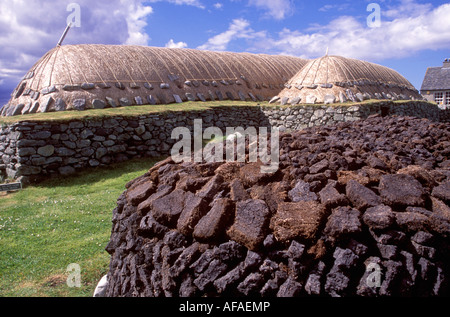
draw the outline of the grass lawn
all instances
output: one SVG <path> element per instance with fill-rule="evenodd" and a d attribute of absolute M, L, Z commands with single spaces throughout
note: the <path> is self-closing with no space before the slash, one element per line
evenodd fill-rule
<path fill-rule="evenodd" d="M 50 179 L 38 185 L 28 187 L 20 191 L 8 194 L 0 192 L 0 297 L 76 297 L 91 296 L 100 278 L 107 273 L 109 262 L 109 254 L 104 250 L 109 240 L 111 229 L 112 210 L 115 208 L 117 199 L 124 190 L 127 182 L 143 174 L 161 159 L 139 159 L 104 168 L 90 169 L 69 178 Z M 69 288 L 66 282 L 70 272 L 66 272 L 68 264 L 77 263 L 81 269 L 81 287 Z"/>

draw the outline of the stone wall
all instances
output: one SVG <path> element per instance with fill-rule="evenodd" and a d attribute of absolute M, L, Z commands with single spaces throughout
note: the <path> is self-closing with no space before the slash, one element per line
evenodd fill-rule
<path fill-rule="evenodd" d="M 171 139 L 171 134 L 174 128 L 181 126 L 185 126 L 193 130 L 193 120 L 202 118 L 204 127 L 215 126 L 222 128 L 229 126 L 250 126 L 269 125 L 258 108 L 242 107 L 231 108 L 220 108 L 199 112 L 171 112 L 160 114 L 151 114 L 129 118 L 117 116 L 104 119 L 44 122 L 23 121 L 9 125 L 5 125 L 0 128 L 0 170 L 5 177 L 33 182 L 43 177 L 55 175 L 68 175 L 73 174 L 78 170 L 91 167 L 104 166 L 117 162 L 122 162 L 133 158 L 146 157 L 161 157 L 169 154 L 172 146 L 176 141 Z"/>
<path fill-rule="evenodd" d="M 352 105 L 327 106 L 327 105 L 320 106 L 316 105 L 287 107 L 282 108 L 266 107 L 262 109 L 266 118 L 267 118 L 272 126 L 284 127 L 288 130 L 297 130 L 314 126 L 331 124 L 354 121 L 366 118 L 370 115 L 375 114 L 380 114 L 384 116 L 392 115 L 405 116 L 410 116 L 430 119 L 430 120 L 443 122 L 450 121 L 450 110 L 441 110 L 434 104 L 418 101 L 413 101 L 398 103 L 387 101 L 381 102 L 367 103 Z"/>
<path fill-rule="evenodd" d="M 159 157 L 168 155 L 172 146 L 176 141 L 171 139 L 172 130 L 177 127 L 188 127 L 192 132 L 194 119 L 203 119 L 203 128 L 214 126 L 224 129 L 226 127 L 277 126 L 284 130 L 297 130 L 307 127 L 359 120 L 372 114 L 393 115 L 405 115 L 430 118 L 435 121 L 450 121 L 449 110 L 443 111 L 433 104 L 416 101 L 410 101 L 405 103 L 383 102 L 356 105 L 324 106 L 313 105 L 309 106 L 275 107 L 271 106 L 259 107 L 215 107 L 209 110 L 190 112 L 171 112 L 143 115 L 129 118 L 121 116 L 86 120 L 40 122 L 23 121 L 7 125 L 3 124 L 0 128 L 0 174 L 5 177 L 21 180 L 25 182 L 34 182 L 44 177 L 60 175 L 70 175 L 81 169 L 108 165 L 115 162 L 122 162 L 133 158 L 146 157 Z"/>

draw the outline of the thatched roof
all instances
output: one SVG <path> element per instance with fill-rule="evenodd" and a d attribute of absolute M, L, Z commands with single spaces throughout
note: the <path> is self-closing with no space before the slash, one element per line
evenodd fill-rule
<path fill-rule="evenodd" d="M 79 110 L 125 105 L 180 102 L 190 100 L 232 99 L 239 100 L 267 100 L 281 91 L 285 83 L 306 64 L 306 60 L 294 57 L 262 55 L 243 53 L 216 52 L 187 49 L 178 49 L 135 46 L 87 45 L 67 45 L 56 47 L 45 54 L 28 72 L 13 93 L 8 105 L 2 109 L 1 114 L 9 116 L 30 113 L 69 110 Z"/>
<path fill-rule="evenodd" d="M 421 98 L 419 94 L 412 84 L 397 72 L 389 68 L 364 61 L 337 56 L 327 56 L 309 61 L 286 85 L 286 87 L 273 101 L 279 101 L 283 104 L 289 103 L 293 104 L 302 103 L 331 103 L 348 100 L 351 101 L 361 101 L 365 99 L 417 99 Z"/>

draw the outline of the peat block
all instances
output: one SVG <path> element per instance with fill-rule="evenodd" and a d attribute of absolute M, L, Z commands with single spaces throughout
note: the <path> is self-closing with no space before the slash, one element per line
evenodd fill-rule
<path fill-rule="evenodd" d="M 268 174 L 260 173 L 261 163 L 175 163 L 170 158 L 157 164 L 144 175 L 127 184 L 127 189 L 119 198 L 113 213 L 111 239 L 106 249 L 111 255 L 106 295 L 111 297 L 132 296 L 180 296 L 184 297 L 249 296 L 273 297 L 316 296 L 450 296 L 450 165 L 447 145 L 450 138 L 450 124 L 409 117 L 388 117 L 372 116 L 364 120 L 328 126 L 314 127 L 300 131 L 280 133 L 280 163 L 278 171 Z"/>

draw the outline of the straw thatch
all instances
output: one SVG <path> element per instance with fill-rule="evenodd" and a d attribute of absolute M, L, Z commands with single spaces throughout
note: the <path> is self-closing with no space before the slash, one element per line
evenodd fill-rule
<path fill-rule="evenodd" d="M 358 102 L 368 99 L 422 99 L 420 95 L 413 85 L 396 71 L 386 67 L 364 61 L 337 56 L 327 56 L 309 61 L 286 85 L 286 87 L 279 95 L 272 99 L 272 102 L 278 101 L 283 104 L 314 103 L 330 103 L 351 101 Z"/>
<path fill-rule="evenodd" d="M 44 55 L 25 76 L 13 93 L 7 106 L 2 109 L 1 114 L 8 116 L 39 112 L 74 110 L 145 104 L 163 104 L 193 100 L 199 101 L 228 99 L 243 100 L 267 100 L 281 91 L 285 83 L 308 62 L 303 59 L 285 56 L 258 55 L 245 53 L 216 52 L 187 49 L 177 49 L 134 46 L 84 45 L 57 46 Z"/>

